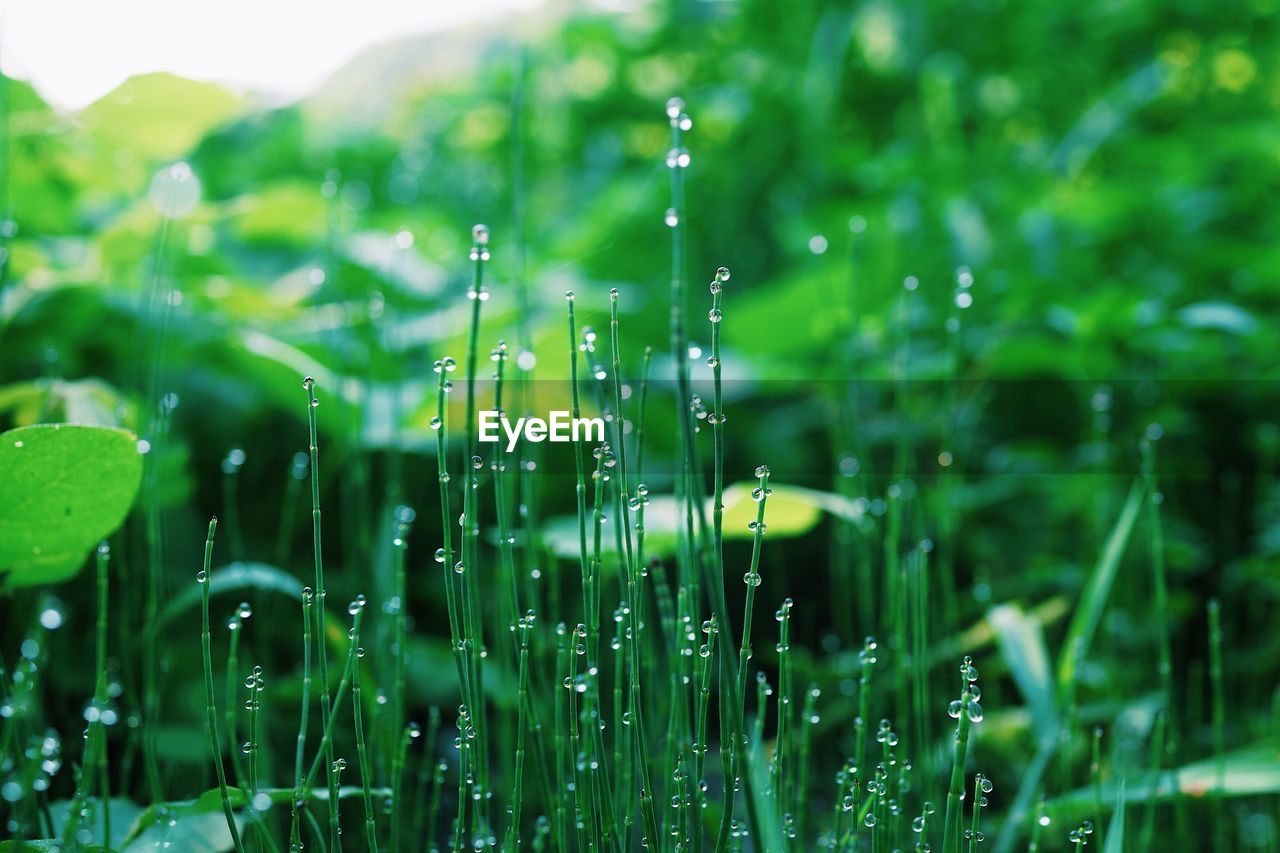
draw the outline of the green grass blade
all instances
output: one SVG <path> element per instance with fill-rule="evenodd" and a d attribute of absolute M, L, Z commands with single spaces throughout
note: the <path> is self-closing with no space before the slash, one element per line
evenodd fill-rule
<path fill-rule="evenodd" d="M 995 632 L 998 649 L 1023 697 L 1031 710 L 1033 725 L 1037 740 L 1043 742 L 1056 736 L 1059 720 L 1055 703 L 1052 666 L 1040 621 L 1013 604 L 1003 604 L 989 609 L 986 619 Z"/>
<path fill-rule="evenodd" d="M 1118 787 L 1115 808 L 1112 819 L 1107 830 L 1105 842 L 1103 848 L 1103 853 L 1122 853 L 1125 849 L 1124 845 L 1125 823 L 1125 808 L 1126 800 L 1124 780 L 1122 779 Z"/>
<path fill-rule="evenodd" d="M 1073 679 L 1078 660 L 1086 655 L 1106 604 L 1121 561 L 1141 507 L 1145 489 L 1142 480 L 1135 480 L 1123 508 L 1105 543 L 1103 550 L 1078 602 L 1061 649 L 1058 666 L 1058 688 L 1065 690 Z"/>

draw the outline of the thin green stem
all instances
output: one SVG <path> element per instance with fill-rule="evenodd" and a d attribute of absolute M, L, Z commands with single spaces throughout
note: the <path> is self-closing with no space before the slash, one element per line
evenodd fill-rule
<path fill-rule="evenodd" d="M 202 595 L 202 646 L 206 702 L 206 719 L 212 755 L 215 766 L 223 809 L 235 850 L 239 853 L 245 852 L 236 823 L 222 761 L 222 752 L 218 730 L 216 708 L 214 698 L 214 688 L 209 620 L 209 594 L 212 554 L 217 521 L 215 516 L 210 521 L 205 545 L 203 567 L 197 576 Z"/>
<path fill-rule="evenodd" d="M 352 668 L 353 717 L 365 812 L 365 825 L 368 850 L 377 853 L 378 848 L 373 805 L 371 772 L 364 732 L 359 658 L 363 657 L 363 650 L 359 645 L 361 619 L 365 604 L 364 596 L 359 596 L 349 607 L 353 620 L 351 641 L 355 649 L 356 662 Z"/>
<path fill-rule="evenodd" d="M 295 782 L 295 791 L 291 807 L 290 849 L 301 849 L 301 834 L 299 812 L 303 807 L 304 779 L 303 774 L 304 758 L 309 722 L 309 711 L 312 693 L 311 658 L 312 639 L 311 634 L 312 616 L 311 611 L 315 594 L 311 587 L 305 587 L 302 592 L 303 650 L 303 685 L 300 706 L 300 721 L 295 750 L 294 774 Z"/>
<path fill-rule="evenodd" d="M 308 412 L 311 497 L 312 501 L 312 522 L 315 589 L 318 600 L 316 611 L 316 631 L 318 651 L 318 672 L 321 685 L 320 699 L 322 724 L 327 732 L 330 728 L 332 712 L 327 653 L 327 635 L 325 627 L 325 603 L 327 594 L 324 580 L 322 548 L 322 525 L 319 492 L 317 417 L 318 400 L 315 393 L 316 385 L 315 379 L 307 375 L 302 382 L 308 396 Z M 326 738 L 325 748 L 328 769 L 326 773 L 330 797 L 329 810 L 336 812 L 338 805 L 338 789 L 336 777 L 332 770 L 334 759 L 332 742 Z M 341 851 L 341 840 L 335 824 L 331 819 L 330 847 L 335 851 Z"/>

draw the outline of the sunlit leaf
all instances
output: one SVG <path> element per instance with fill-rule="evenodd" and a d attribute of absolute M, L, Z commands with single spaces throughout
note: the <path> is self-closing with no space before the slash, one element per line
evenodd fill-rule
<path fill-rule="evenodd" d="M 19 428 L 0 434 L 0 509 L 0 586 L 7 588 L 64 581 L 79 571 L 89 551 L 122 524 L 137 494 L 142 475 L 142 460 L 134 433 L 112 428 L 74 425 L 39 425 Z"/>

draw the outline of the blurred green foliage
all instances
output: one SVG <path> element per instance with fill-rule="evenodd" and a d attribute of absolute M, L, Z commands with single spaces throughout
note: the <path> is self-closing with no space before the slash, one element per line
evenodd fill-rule
<path fill-rule="evenodd" d="M 481 346 L 505 337 L 536 355 L 538 378 L 566 377 L 562 291 L 575 289 L 586 323 L 607 327 L 607 290 L 622 289 L 623 360 L 634 377 L 645 346 L 655 348 L 654 376 L 670 376 L 666 98 L 682 95 L 693 118 L 687 175 L 691 338 L 706 341 L 704 282 L 722 262 L 734 270 L 725 300 L 724 365 L 744 401 L 729 426 L 731 480 L 743 480 L 761 459 L 806 485 L 868 500 L 881 497 L 905 434 L 911 473 L 932 484 L 940 451 L 956 452 L 958 529 L 951 548 L 960 582 L 959 632 L 996 602 L 1075 599 L 1138 470 L 1138 441 L 1156 421 L 1178 658 L 1203 658 L 1202 597 L 1221 595 L 1231 616 L 1228 641 L 1260 637 L 1231 657 L 1234 747 L 1273 733 L 1271 684 L 1241 681 L 1280 664 L 1274 612 L 1280 593 L 1275 380 L 1280 363 L 1280 208 L 1272 203 L 1280 176 L 1280 5 L 1273 0 L 1061 2 L 744 2 L 650 4 L 626 13 L 557 10 L 368 50 L 311 97 L 283 106 L 160 73 L 136 78 L 78 114 L 55 112 L 21 81 L 7 81 L 8 217 L 0 307 L 0 426 L 64 419 L 155 431 L 160 393 L 180 400 L 156 462 L 166 521 L 165 576 L 173 587 L 193 573 L 201 523 L 228 500 L 221 462 L 232 446 L 248 454 L 236 487 L 247 558 L 305 572 L 307 535 L 290 465 L 307 440 L 299 376 L 315 375 L 325 396 L 321 424 L 337 586 L 360 590 L 371 563 L 386 567 L 386 508 L 398 500 L 431 500 L 432 359 L 465 349 L 470 224 L 489 224 L 495 263 Z M 1107 664 L 1081 672 L 1089 698 L 1105 704 L 1118 684 L 1155 688 L 1146 572 L 1121 572 L 1092 648 Z M 834 547 L 816 535 L 770 543 L 765 592 L 812 602 L 800 638 L 810 649 L 851 648 L 836 594 L 823 603 Z M 155 175 L 184 160 L 202 187 L 198 206 L 166 227 L 149 195 Z M 670 466 L 676 425 L 667 396 L 649 406 L 654 469 Z M 1202 666 L 1178 672 L 1191 721 L 1204 721 Z M 1021 767 L 1027 742 L 1000 737 L 994 713 L 990 749 Z M 441 597 L 425 585 L 411 596 L 423 622 L 439 622 Z M 1003 611 L 1002 643 L 1030 631 L 1020 611 Z M 920 511 L 908 536 L 939 538 L 936 513 Z M 957 270 L 973 274 L 972 307 L 955 307 Z M 546 515 L 573 511 L 568 490 L 544 495 Z M 73 671 L 56 674 L 67 694 L 92 681 Z M 800 653 L 810 675 L 824 677 L 819 653 Z M 987 705 L 1018 701 L 1010 679 Z M 851 417 L 843 380 L 861 380 Z M 5 618 L 6 647 L 25 626 Z M 801 500 L 802 533 L 819 524 Z M 1056 649 L 1065 621 L 1045 626 Z M 140 524 L 128 534 L 140 563 Z M 173 700 L 186 713 L 195 691 Z"/>

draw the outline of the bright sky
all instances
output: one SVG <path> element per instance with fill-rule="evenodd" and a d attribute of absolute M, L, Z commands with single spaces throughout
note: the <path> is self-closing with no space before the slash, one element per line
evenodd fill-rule
<path fill-rule="evenodd" d="M 10 76 L 33 82 L 45 98 L 62 107 L 75 108 L 91 102 L 134 74 L 160 71 L 288 96 L 305 94 L 364 47 L 379 42 L 492 17 L 505 11 L 538 5 L 541 0 L 215 0 L 0 0 L 0 67 Z"/>

